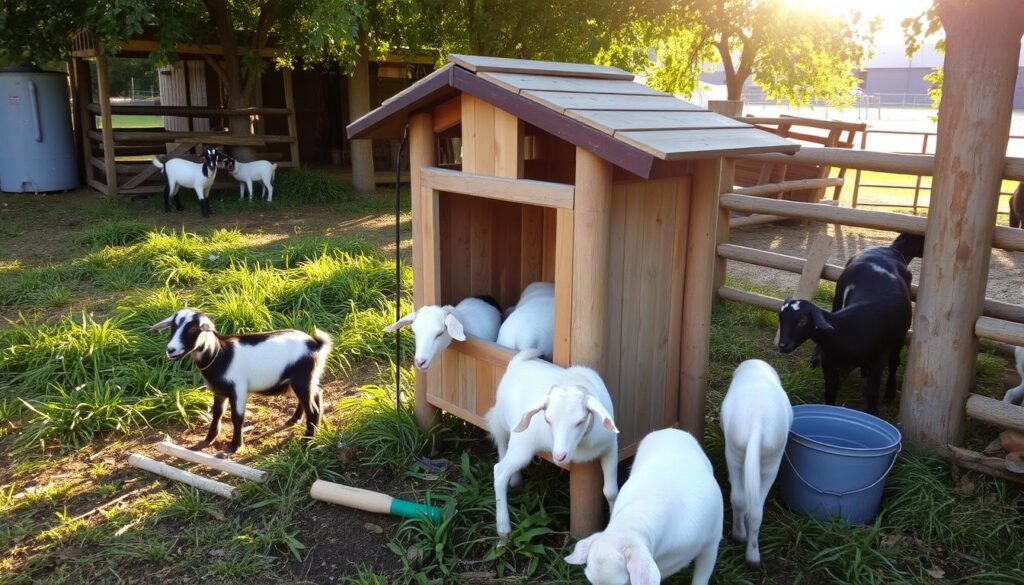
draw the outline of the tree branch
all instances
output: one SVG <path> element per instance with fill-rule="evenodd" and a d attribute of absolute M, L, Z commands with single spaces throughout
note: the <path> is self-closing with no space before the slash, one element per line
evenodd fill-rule
<path fill-rule="evenodd" d="M 270 30 L 276 18 L 276 0 L 269 0 L 261 6 L 256 32 L 253 38 L 253 48 L 258 50 L 266 47 L 267 42 Z"/>
<path fill-rule="evenodd" d="M 203 54 L 202 56 L 204 59 L 218 75 L 226 84 L 227 82 L 227 75 L 223 67 L 217 62 L 213 60 L 211 56 L 207 54 Z"/>

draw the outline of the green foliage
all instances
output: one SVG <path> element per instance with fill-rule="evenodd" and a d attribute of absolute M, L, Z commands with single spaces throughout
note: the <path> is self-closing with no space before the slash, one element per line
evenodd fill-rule
<path fill-rule="evenodd" d="M 121 246 L 134 243 L 143 239 L 149 231 L 150 227 L 147 223 L 136 220 L 117 220 L 107 223 L 101 224 L 95 227 L 76 234 L 73 240 L 76 244 L 99 248 L 106 246 Z"/>
<path fill-rule="evenodd" d="M 342 182 L 327 172 L 319 169 L 302 168 L 298 169 L 290 169 L 285 172 L 279 171 L 275 179 L 275 197 L 274 204 L 290 206 L 313 203 L 320 204 L 335 204 L 345 202 L 351 199 L 352 195 L 351 186 Z"/>

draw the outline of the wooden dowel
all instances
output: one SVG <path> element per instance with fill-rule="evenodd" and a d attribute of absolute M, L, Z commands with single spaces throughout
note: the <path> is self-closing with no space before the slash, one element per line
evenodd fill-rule
<path fill-rule="evenodd" d="M 222 459 L 197 451 L 193 451 L 166 441 L 155 444 L 156 450 L 161 453 L 223 471 L 241 478 L 263 484 L 268 478 L 268 472 L 260 470 L 228 460 Z"/>
<path fill-rule="evenodd" d="M 971 418 L 1006 429 L 1024 432 L 1024 407 L 1019 406 L 988 397 L 976 394 L 970 394 L 966 404 L 967 415 Z"/>
<path fill-rule="evenodd" d="M 786 220 L 788 218 L 776 215 L 756 214 L 752 214 L 748 216 L 729 219 L 729 228 L 740 228 L 770 224 Z"/>
<path fill-rule="evenodd" d="M 139 454 L 130 454 L 128 461 L 131 466 L 186 484 L 201 490 L 209 492 L 228 499 L 234 499 L 238 497 L 239 493 L 238 489 L 233 486 L 188 472 L 154 460 Z"/>
<path fill-rule="evenodd" d="M 805 189 L 839 186 L 844 186 L 844 179 L 840 178 L 821 178 L 819 179 L 806 179 L 785 181 L 735 189 L 732 191 L 739 194 L 757 196 L 770 195 Z"/>

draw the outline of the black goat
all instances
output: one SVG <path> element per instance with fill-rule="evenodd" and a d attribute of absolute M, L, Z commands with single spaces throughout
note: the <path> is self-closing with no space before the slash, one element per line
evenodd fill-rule
<path fill-rule="evenodd" d="M 191 309 L 182 309 L 152 327 L 153 331 L 172 329 L 171 338 L 166 349 L 167 358 L 173 361 L 191 355 L 203 378 L 207 388 L 214 393 L 211 424 L 206 438 L 189 448 L 196 450 L 208 447 L 217 437 L 226 402 L 230 403 L 233 434 L 227 453 L 235 453 L 241 446 L 246 399 L 250 392 L 273 395 L 292 389 L 299 402 L 294 414 L 286 424 L 296 424 L 304 413 L 306 417 L 306 438 L 312 437 L 322 411 L 322 399 L 319 383 L 332 343 L 330 336 L 317 329 L 312 337 L 298 330 L 287 330 L 231 336 L 218 335 L 212 322 L 204 313 Z"/>
<path fill-rule="evenodd" d="M 831 312 L 819 308 L 810 301 L 787 299 L 779 310 L 780 334 L 779 350 L 789 354 L 809 338 L 816 342 L 820 355 L 820 361 L 825 380 L 825 402 L 834 405 L 842 377 L 858 367 L 868 382 L 867 412 L 877 413 L 878 392 L 882 372 L 888 358 L 888 379 L 885 399 L 888 404 L 895 399 L 896 373 L 904 340 L 911 323 L 910 281 L 912 277 L 900 252 L 888 247 L 874 247 L 866 250 L 849 260 L 838 280 L 835 301 Z"/>
<path fill-rule="evenodd" d="M 1019 182 L 1017 188 L 1011 197 L 1009 204 L 1010 211 L 1009 216 L 1009 226 L 1016 228 L 1024 228 L 1024 182 Z"/>

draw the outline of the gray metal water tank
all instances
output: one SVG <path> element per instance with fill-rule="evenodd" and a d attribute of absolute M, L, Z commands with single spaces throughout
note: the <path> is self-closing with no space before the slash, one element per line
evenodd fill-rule
<path fill-rule="evenodd" d="M 0 69 L 0 126 L 3 130 L 0 140 L 0 192 L 41 192 L 73 189 L 79 186 L 78 164 L 71 125 L 67 75 L 63 73 L 43 71 L 33 66 L 16 66 Z"/>

